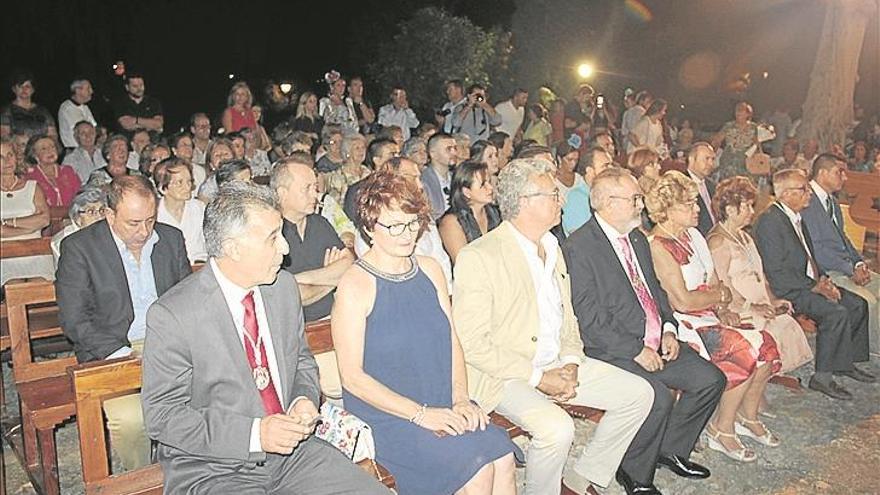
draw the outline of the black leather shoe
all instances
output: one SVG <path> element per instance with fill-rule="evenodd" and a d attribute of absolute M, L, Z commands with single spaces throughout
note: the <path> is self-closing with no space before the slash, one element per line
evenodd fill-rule
<path fill-rule="evenodd" d="M 871 374 L 854 367 L 851 371 L 838 372 L 834 375 L 840 375 L 845 376 L 854 380 L 865 383 L 877 383 L 877 378 Z"/>
<path fill-rule="evenodd" d="M 616 480 L 624 489 L 627 495 L 662 495 L 660 491 L 652 484 L 647 484 L 647 485 L 636 482 L 622 469 L 618 469 L 616 475 Z"/>
<path fill-rule="evenodd" d="M 809 379 L 808 388 L 812 390 L 820 392 L 834 399 L 843 400 L 852 400 L 852 394 L 844 388 L 832 380 L 827 384 L 815 380 L 815 375 Z"/>
<path fill-rule="evenodd" d="M 699 479 L 704 479 L 709 477 L 710 473 L 709 469 L 705 467 L 676 455 L 661 455 L 658 459 L 658 464 L 669 469 L 675 474 L 681 477 Z"/>

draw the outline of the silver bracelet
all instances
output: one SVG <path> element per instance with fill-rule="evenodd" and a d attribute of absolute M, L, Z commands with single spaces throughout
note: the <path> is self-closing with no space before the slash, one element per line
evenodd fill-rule
<path fill-rule="evenodd" d="M 417 426 L 421 426 L 421 421 L 423 420 L 426 410 L 427 406 L 426 404 L 422 404 L 417 412 L 409 421 Z"/>

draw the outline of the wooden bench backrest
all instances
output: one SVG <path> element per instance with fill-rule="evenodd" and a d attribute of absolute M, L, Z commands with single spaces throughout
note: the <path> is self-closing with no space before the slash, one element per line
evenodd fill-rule
<path fill-rule="evenodd" d="M 35 281 L 17 284 L 9 284 L 5 287 L 9 335 L 12 352 L 13 371 L 16 382 L 22 382 L 29 381 L 47 376 L 63 374 L 68 366 L 76 364 L 75 358 L 71 357 L 37 362 L 33 361 L 31 349 L 31 338 L 40 338 L 64 334 L 57 322 L 52 326 L 33 331 L 30 330 L 28 307 L 32 305 L 55 302 L 55 288 L 53 282 L 43 281 Z"/>
<path fill-rule="evenodd" d="M 847 171 L 847 180 L 844 184 L 844 192 L 850 196 L 850 215 L 854 221 L 868 230 L 876 232 L 880 231 L 880 213 L 874 208 L 874 204 L 880 197 L 880 174 L 859 172 Z"/>
<path fill-rule="evenodd" d="M 70 369 L 74 386 L 83 475 L 87 494 L 109 493 L 118 494 L 161 494 L 163 480 L 161 467 L 157 464 L 117 475 L 111 476 L 108 451 L 108 444 L 105 432 L 103 410 L 102 406 L 105 400 L 136 393 L 140 390 L 142 381 L 142 365 L 140 359 L 125 358 L 85 364 Z"/>
<path fill-rule="evenodd" d="M 5 259 L 22 257 L 40 255 L 52 255 L 51 244 L 51 237 L 37 237 L 39 238 L 21 240 L 5 241 L 0 242 L 0 259 Z"/>

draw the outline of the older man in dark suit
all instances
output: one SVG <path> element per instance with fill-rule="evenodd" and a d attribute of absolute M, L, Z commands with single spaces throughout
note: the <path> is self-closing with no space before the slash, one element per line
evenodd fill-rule
<path fill-rule="evenodd" d="M 353 494 L 387 494 L 387 490 L 328 443 L 311 436 L 318 414 L 319 391 L 317 366 L 305 339 L 302 307 L 296 281 L 287 271 L 278 272 L 288 246 L 282 234 L 282 217 L 277 199 L 270 189 L 234 180 L 224 186 L 205 212 L 204 232 L 210 261 L 207 267 L 169 291 L 152 306 L 148 314 L 142 391 L 144 415 L 149 436 L 159 442 L 158 457 L 165 476 L 166 493 Z"/>
<path fill-rule="evenodd" d="M 191 273 L 182 233 L 174 227 L 156 223 L 156 194 L 151 182 L 141 176 L 123 176 L 112 180 L 108 196 L 108 210 L 106 218 L 71 235 L 62 242 L 56 281 L 57 299 L 60 312 L 60 322 L 65 335 L 73 342 L 78 362 L 84 362 L 125 356 L 141 350 L 145 332 L 146 313 L 150 304 L 171 287 Z M 145 436 L 139 397 L 135 395 L 108 400 L 105 405 L 112 445 L 125 468 L 133 469 L 149 463 L 149 442 Z"/>
<path fill-rule="evenodd" d="M 680 476 L 692 478 L 707 478 L 710 470 L 688 460 L 699 435 L 718 404 L 727 382 L 718 367 L 703 359 L 688 346 L 679 344 L 674 316 L 666 295 L 656 276 L 647 239 L 639 229 L 644 198 L 635 179 L 623 169 L 612 168 L 603 172 L 593 181 L 591 201 L 596 213 L 584 226 L 573 233 L 562 246 L 571 279 L 572 301 L 587 356 L 607 362 L 646 379 L 656 391 L 654 405 L 623 459 L 617 478 L 629 494 L 648 494 L 659 493 L 653 484 L 655 466 L 659 463 Z M 669 387 L 683 391 L 680 400 L 674 402 Z"/>
<path fill-rule="evenodd" d="M 816 321 L 818 327 L 815 372 L 808 384 L 810 388 L 836 399 L 849 400 L 852 396 L 850 392 L 833 380 L 832 374 L 843 375 L 862 382 L 876 382 L 875 377 L 855 367 L 854 363 L 868 361 L 868 310 L 866 301 L 853 293 L 836 286 L 816 262 L 816 249 L 812 242 L 810 232 L 802 223 L 801 212 L 808 206 L 811 196 L 811 188 L 803 171 L 796 169 L 785 169 L 773 175 L 774 190 L 777 200 L 759 218 L 755 225 L 756 244 L 764 264 L 764 270 L 773 293 L 778 297 L 790 300 L 796 312 L 805 314 Z"/>

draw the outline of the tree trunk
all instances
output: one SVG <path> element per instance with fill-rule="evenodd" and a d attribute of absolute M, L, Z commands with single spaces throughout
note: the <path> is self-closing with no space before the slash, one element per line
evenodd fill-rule
<path fill-rule="evenodd" d="M 875 0 L 827 0 L 822 34 L 810 80 L 809 90 L 803 108 L 802 122 L 798 131 L 798 137 L 802 143 L 809 139 L 818 139 L 822 151 L 830 150 L 833 144 L 845 145 L 845 131 L 853 120 L 853 101 L 861 49 L 867 24 L 877 10 Z"/>

